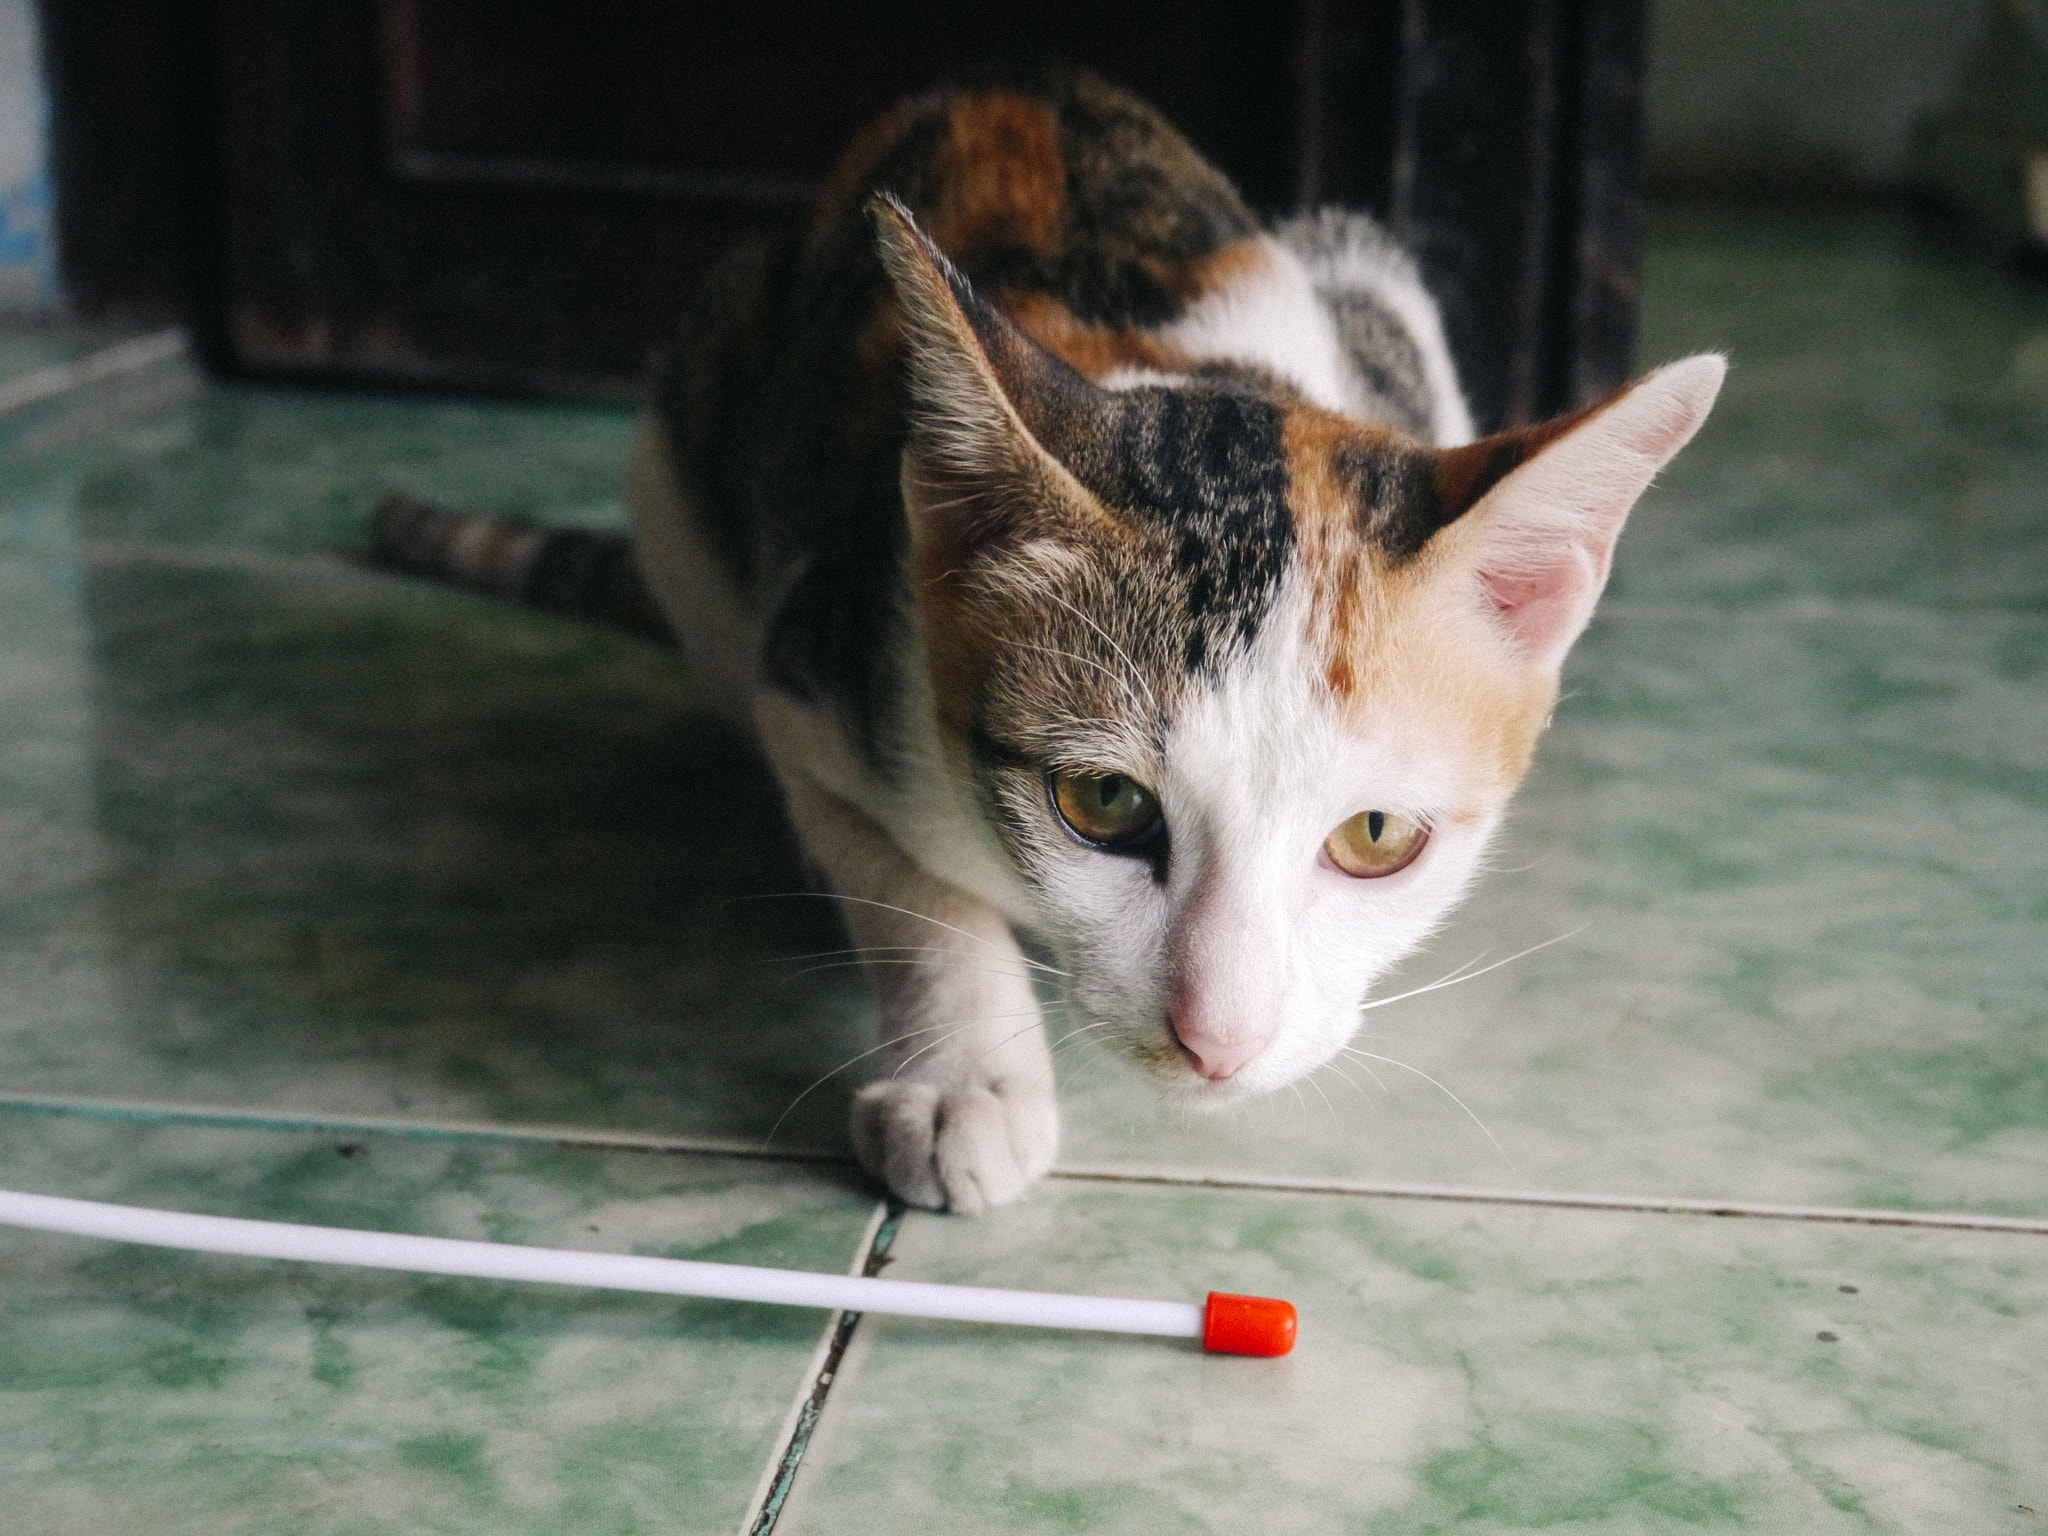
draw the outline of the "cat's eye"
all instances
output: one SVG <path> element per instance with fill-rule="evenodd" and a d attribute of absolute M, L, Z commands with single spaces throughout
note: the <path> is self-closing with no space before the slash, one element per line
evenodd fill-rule
<path fill-rule="evenodd" d="M 1159 803 L 1152 793 L 1128 775 L 1054 771 L 1048 778 L 1053 804 L 1067 827 L 1083 840 L 1107 848 L 1125 847 L 1147 840 L 1164 825 Z"/>
<path fill-rule="evenodd" d="M 1428 829 L 1410 818 L 1376 810 L 1364 812 L 1350 818 L 1329 835 L 1324 846 L 1333 863 L 1346 874 L 1358 878 L 1375 878 L 1391 875 L 1408 866 L 1418 856 L 1428 839 Z"/>

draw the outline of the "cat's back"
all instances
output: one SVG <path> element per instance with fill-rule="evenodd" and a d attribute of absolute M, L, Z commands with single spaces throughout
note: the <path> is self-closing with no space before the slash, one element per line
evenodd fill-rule
<path fill-rule="evenodd" d="M 1078 322 L 1105 327 L 1153 328 L 1172 320 L 1208 283 L 1203 263 L 1258 232 L 1260 224 L 1228 181 L 1151 106 L 1086 72 L 1054 68 L 978 86 L 944 90 L 901 102 L 850 145 L 824 187 L 809 225 L 803 277 L 813 303 L 838 293 L 867 310 L 886 293 L 866 205 L 874 193 L 888 191 L 905 204 L 927 234 L 983 294 L 1004 308 L 1058 303 Z"/>
<path fill-rule="evenodd" d="M 1435 308 L 1413 263 L 1388 234 L 1363 215 L 1335 210 L 1294 218 L 1269 233 L 1225 177 L 1150 105 L 1085 71 L 1054 68 L 987 86 L 946 90 L 904 101 L 869 127 L 845 152 L 817 202 L 792 273 L 790 350 L 801 357 L 836 337 L 874 390 L 900 389 L 890 295 L 875 248 L 868 203 L 880 191 L 896 197 L 981 295 L 1085 376 L 1097 380 L 1127 368 L 1182 373 L 1242 357 L 1245 387 L 1323 397 L 1317 402 L 1433 440 L 1462 440 L 1471 433 Z M 1308 331 L 1329 355 L 1306 357 Z"/>
<path fill-rule="evenodd" d="M 1160 363 L 1166 352 L 1152 336 L 1224 281 L 1261 227 L 1231 184 L 1149 105 L 1088 72 L 1050 67 L 905 99 L 873 122 L 841 153 L 801 229 L 735 249 L 702 287 L 655 375 L 654 412 L 721 559 L 749 582 L 767 576 L 817 529 L 844 528 L 850 512 L 893 497 L 905 396 L 895 305 L 876 251 L 868 202 L 879 192 L 895 195 L 980 292 L 1085 373 Z"/>
<path fill-rule="evenodd" d="M 775 355 L 760 396 L 755 522 L 770 532 L 790 517 L 799 529 L 843 529 L 856 502 L 874 517 L 892 516 L 906 394 L 896 302 L 878 256 L 869 204 L 878 192 L 896 196 L 978 291 L 1043 344 L 1089 377 L 1171 361 L 1157 335 L 1222 282 L 1260 234 L 1260 224 L 1228 181 L 1150 106 L 1084 71 L 1048 69 L 994 83 L 942 90 L 901 102 L 851 143 L 828 179 L 788 263 L 786 285 L 766 342 Z"/>

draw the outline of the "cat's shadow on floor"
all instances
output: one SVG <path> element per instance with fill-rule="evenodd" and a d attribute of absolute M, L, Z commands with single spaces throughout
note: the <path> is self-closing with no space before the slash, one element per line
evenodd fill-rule
<path fill-rule="evenodd" d="M 869 1008 L 856 971 L 816 957 L 847 942 L 783 821 L 775 783 L 745 741 L 702 709 L 675 654 L 564 621 L 324 562 L 174 561 L 116 553 L 88 569 L 83 602 L 91 640 L 90 819 L 96 866 L 87 887 L 92 965 L 113 994 L 104 1070 L 140 1091 L 379 1112 L 588 1121 L 680 1134 L 763 1134 L 808 1084 L 864 1049 Z M 837 1079 L 798 1104 L 777 1139 L 840 1146 L 846 1089 Z"/>

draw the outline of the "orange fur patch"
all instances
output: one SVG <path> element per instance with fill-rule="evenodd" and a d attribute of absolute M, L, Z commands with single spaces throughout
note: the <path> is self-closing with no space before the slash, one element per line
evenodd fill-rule
<path fill-rule="evenodd" d="M 1189 357 L 1146 331 L 1083 324 L 1058 298 L 1036 291 L 1001 294 L 996 305 L 1036 342 L 1092 381 L 1124 368 L 1139 368 L 1170 372 L 1189 365 Z"/>
<path fill-rule="evenodd" d="M 1355 484 L 1338 473 L 1339 457 L 1383 445 L 1392 451 L 1411 447 L 1399 434 L 1309 407 L 1290 409 L 1283 433 L 1298 559 L 1310 589 L 1309 636 L 1312 653 L 1320 655 L 1323 679 L 1336 698 L 1355 708 L 1384 699 L 1387 688 L 1398 688 L 1398 707 L 1424 710 L 1466 739 L 1505 793 L 1525 775 L 1556 690 L 1535 677 L 1513 678 L 1460 655 L 1460 631 L 1484 621 L 1475 613 L 1465 623 L 1439 623 L 1431 605 L 1460 602 L 1466 589 L 1430 560 L 1393 563 L 1365 536 L 1370 509 L 1357 505 Z"/>
<path fill-rule="evenodd" d="M 1361 516 L 1351 490 L 1335 472 L 1339 452 L 1394 439 L 1390 430 L 1365 426 L 1314 407 L 1297 407 L 1287 412 L 1282 441 L 1288 469 L 1288 502 L 1296 533 L 1298 556 L 1311 587 L 1311 623 L 1323 661 L 1324 681 L 1341 700 L 1355 697 L 1368 664 L 1372 637 L 1383 626 L 1384 616 L 1371 610 L 1386 589 L 1384 563 L 1363 536 Z"/>
<path fill-rule="evenodd" d="M 1264 267 L 1272 258 L 1264 240 L 1255 236 L 1235 241 L 1176 267 L 1167 268 L 1156 262 L 1145 263 L 1152 276 L 1183 302 L 1191 304 L 1208 295 L 1229 287 Z"/>
<path fill-rule="evenodd" d="M 995 242 L 1049 255 L 1058 249 L 1066 220 L 1066 166 L 1059 144 L 1058 118 L 1050 105 L 1013 92 L 998 91 L 959 98 L 947 107 L 946 136 L 935 170 L 941 196 L 924 221 L 927 234 L 956 261 L 977 247 Z"/>
<path fill-rule="evenodd" d="M 1029 336 L 1088 379 L 1097 380 L 1123 369 L 1145 369 L 1170 373 L 1190 367 L 1195 359 L 1150 331 L 1084 324 L 1059 299 L 1040 291 L 1012 291 L 995 296 L 996 305 Z M 1148 271 L 1170 292 L 1189 304 L 1234 283 L 1269 259 L 1262 242 L 1254 238 L 1234 242 L 1195 260 L 1171 267 L 1147 261 Z"/>
<path fill-rule="evenodd" d="M 1452 609 L 1469 600 L 1469 583 L 1458 578 L 1455 535 L 1420 559 L 1391 561 L 1367 535 L 1376 515 L 1398 511 L 1359 505 L 1356 473 L 1339 474 L 1340 459 L 1374 451 L 1413 452 L 1420 446 L 1382 428 L 1368 427 L 1312 408 L 1294 407 L 1288 414 L 1283 436 L 1299 559 L 1310 587 L 1310 644 L 1321 658 L 1323 678 L 1334 695 L 1355 705 L 1399 685 L 1406 708 L 1425 708 L 1462 733 L 1507 788 L 1524 776 L 1556 693 L 1555 683 L 1532 671 L 1515 677 L 1488 667 L 1469 627 L 1484 620 Z M 1626 389 L 1567 416 L 1513 430 L 1458 448 L 1433 452 L 1434 515 L 1448 528 L 1509 473 L 1628 393 Z"/>

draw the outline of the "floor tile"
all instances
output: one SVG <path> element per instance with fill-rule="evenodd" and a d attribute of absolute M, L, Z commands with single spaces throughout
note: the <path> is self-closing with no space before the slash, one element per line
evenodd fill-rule
<path fill-rule="evenodd" d="M 867 1318 L 842 1370 L 783 1528 L 792 1534 L 889 1527 L 935 1533 L 1412 1533 L 1794 1531 L 1808 1533 L 2034 1532 L 2048 1502 L 2048 1429 L 2036 1364 L 2048 1347 L 2048 1238 L 2023 1236 L 1302 1196 L 1053 1185 L 1023 1207 L 977 1222 L 910 1216 L 897 1240 L 891 1276 L 1142 1296 L 1196 1296 L 1209 1287 L 1288 1297 L 1301 1309 L 1300 1345 L 1281 1361 L 1202 1356 L 1189 1342 Z"/>
<path fill-rule="evenodd" d="M 804 1088 L 861 1051 L 867 1003 L 851 973 L 794 974 L 843 942 L 827 903 L 810 890 L 764 769 L 701 714 L 673 659 L 656 648 L 355 567 L 363 515 L 383 487 L 589 523 L 615 522 L 625 417 L 613 410 L 574 411 L 223 393 L 164 406 L 92 441 L 24 455 L 0 512 L 0 580 L 13 600 L 0 621 L 5 825 L 32 854 L 0 870 L 19 919 L 0 934 L 0 1089 L 466 1119 L 565 1121 L 659 1132 L 765 1135 Z M 799 1102 L 780 1139 L 843 1146 L 844 1093 Z"/>
<path fill-rule="evenodd" d="M 347 557 L 362 549 L 366 512 L 389 491 L 563 523 L 616 525 L 633 414 L 621 407 L 520 405 L 435 398 L 200 386 L 189 366 L 162 370 L 158 392 L 129 399 L 108 388 L 76 392 L 28 419 L 0 468 L 0 554 L 10 553 L 22 509 L 62 503 L 75 538 L 95 546 L 155 545 Z M 110 397 L 128 401 L 119 414 L 106 410 Z"/>
<path fill-rule="evenodd" d="M 1944 607 L 2048 607 L 2048 523 L 2039 516 L 2044 455 L 2048 455 L 2048 283 L 2018 273 L 1957 228 L 1892 208 L 1813 209 L 1675 205 L 1656 210 L 1646 240 L 1639 356 L 1648 364 L 1705 348 L 1729 353 L 1733 370 L 1707 427 L 1666 473 L 1631 522 L 1616 563 L 1612 597 L 1717 604 L 1818 596 Z"/>
<path fill-rule="evenodd" d="M 192 1532 L 719 1532 L 736 1530 L 827 1322 L 822 1312 L 200 1255 L 0 1228 L 0 1486 L 7 1488 L 7 1529 L 28 1536 Z M 843 1271 L 855 1256 L 873 1201 L 843 1180 L 773 1164 L 375 1137 L 358 1139 L 100 1125 L 36 1115 L 0 1114 L 0 1181 L 15 1188 L 216 1214 Z"/>
<path fill-rule="evenodd" d="M 91 661 L 70 670 L 53 658 L 38 676 L 89 675 L 90 699 L 65 712 L 60 681 L 42 707 L 52 733 L 16 768 L 51 851 L 32 868 L 12 872 L 23 918 L 0 943 L 0 1067 L 7 1088 L 446 1117 L 566 1121 L 658 1131 L 762 1135 L 805 1086 L 860 1050 L 867 1005 L 851 972 L 793 979 L 807 955 L 842 946 L 826 903 L 810 897 L 764 769 L 696 716 L 668 658 L 648 647 L 317 561 L 184 565 L 143 556 L 92 562 L 79 595 Z M 840 1145 L 843 1100 L 799 1105 L 785 1136 Z"/>
<path fill-rule="evenodd" d="M 9 315 L 0 330 L 0 387 L 63 364 L 73 362 L 136 334 L 131 326 L 53 318 L 45 320 L 23 315 Z"/>

